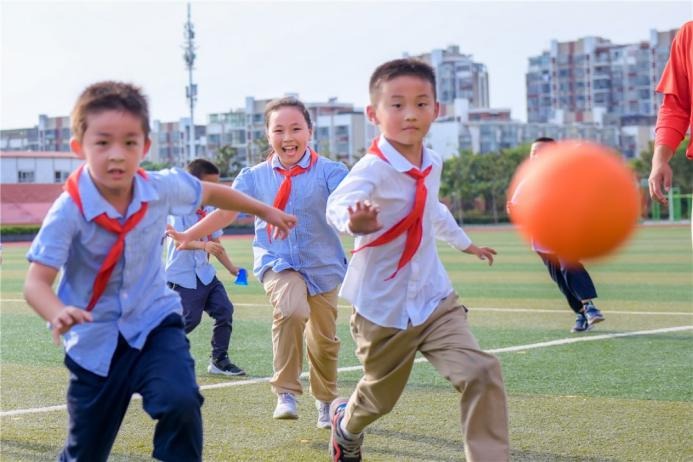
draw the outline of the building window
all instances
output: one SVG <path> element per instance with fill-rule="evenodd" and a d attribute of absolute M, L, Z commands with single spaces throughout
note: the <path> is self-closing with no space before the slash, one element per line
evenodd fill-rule
<path fill-rule="evenodd" d="M 18 183 L 33 183 L 34 181 L 34 171 L 18 171 Z"/>
<path fill-rule="evenodd" d="M 62 183 L 66 182 L 67 179 L 70 173 L 71 172 L 65 171 L 55 171 L 54 174 L 54 183 Z"/>

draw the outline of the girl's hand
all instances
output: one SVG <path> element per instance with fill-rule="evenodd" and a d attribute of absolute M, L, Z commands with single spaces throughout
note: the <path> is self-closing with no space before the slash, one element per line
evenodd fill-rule
<path fill-rule="evenodd" d="M 203 241 L 203 249 L 208 253 L 215 256 L 215 257 L 219 257 L 224 254 L 224 247 L 219 243 L 211 241 Z"/>
<path fill-rule="evenodd" d="M 349 206 L 347 210 L 349 215 L 349 229 L 354 234 L 369 234 L 382 229 L 382 224 L 378 221 L 379 207 L 367 200 L 362 202 L 358 201 L 352 206 Z"/>
<path fill-rule="evenodd" d="M 471 244 L 468 248 L 462 251 L 469 254 L 476 255 L 480 260 L 484 260 L 488 261 L 488 265 L 491 266 L 494 260 L 494 255 L 498 254 L 493 248 L 487 247 L 479 247 L 473 244 Z"/>
<path fill-rule="evenodd" d="M 67 306 L 62 309 L 56 317 L 50 321 L 53 341 L 56 345 L 60 345 L 60 336 L 68 331 L 73 325 L 93 321 L 92 316 L 90 312 L 71 306 Z"/>

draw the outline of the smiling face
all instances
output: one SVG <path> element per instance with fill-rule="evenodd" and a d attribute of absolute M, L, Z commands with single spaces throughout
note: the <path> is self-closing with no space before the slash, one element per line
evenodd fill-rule
<path fill-rule="evenodd" d="M 126 111 L 116 110 L 104 110 L 86 115 L 86 129 L 81 139 L 73 138 L 71 142 L 71 148 L 80 158 L 85 159 L 91 177 L 97 188 L 106 200 L 129 197 L 132 191 L 133 178 L 141 161 L 152 143 L 145 135 L 141 118 Z"/>
<path fill-rule="evenodd" d="M 384 136 L 398 151 L 404 154 L 410 152 L 421 151 L 424 137 L 438 114 L 439 106 L 435 99 L 434 89 L 429 81 L 417 76 L 409 75 L 402 75 L 381 83 L 372 104 L 367 107 L 367 114 L 370 120 L 377 125 Z"/>
<path fill-rule="evenodd" d="M 279 157 L 280 162 L 283 166 L 288 167 L 295 165 L 301 158 L 305 152 L 312 135 L 312 132 L 304 115 L 299 108 L 292 106 L 282 106 L 269 113 L 267 128 L 268 141 L 273 150 Z"/>

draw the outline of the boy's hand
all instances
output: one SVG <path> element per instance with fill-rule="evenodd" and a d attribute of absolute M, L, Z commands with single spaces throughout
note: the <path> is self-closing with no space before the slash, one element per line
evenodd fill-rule
<path fill-rule="evenodd" d="M 470 254 L 475 255 L 481 260 L 487 260 L 490 267 L 493 263 L 494 257 L 497 253 L 493 248 L 487 247 L 479 247 L 473 244 L 472 244 L 467 248 L 463 252 Z"/>
<path fill-rule="evenodd" d="M 74 325 L 92 321 L 92 316 L 90 312 L 71 306 L 67 306 L 62 309 L 56 317 L 50 321 L 53 341 L 56 345 L 60 345 L 60 336 L 68 331 Z"/>
<path fill-rule="evenodd" d="M 168 224 L 166 226 L 166 235 L 175 241 L 177 249 L 188 250 L 194 250 L 196 249 L 191 242 L 187 236 L 185 232 L 181 232 L 176 230 L 172 225 Z"/>
<path fill-rule="evenodd" d="M 260 218 L 268 223 L 268 229 L 273 239 L 278 239 L 276 238 L 285 239 L 288 235 L 289 231 L 297 225 L 297 218 L 294 216 L 286 213 L 281 210 L 274 207 L 268 207 L 268 209 Z"/>
<path fill-rule="evenodd" d="M 218 243 L 211 241 L 205 241 L 203 245 L 204 250 L 208 253 L 215 256 L 215 257 L 219 257 L 224 254 L 224 247 L 219 243 Z"/>
<path fill-rule="evenodd" d="M 347 210 L 349 215 L 349 221 L 348 226 L 350 231 L 354 234 L 369 234 L 382 229 L 382 224 L 378 221 L 379 207 L 375 204 L 371 203 L 368 199 L 362 202 L 358 201 L 352 206 L 349 206 Z"/>

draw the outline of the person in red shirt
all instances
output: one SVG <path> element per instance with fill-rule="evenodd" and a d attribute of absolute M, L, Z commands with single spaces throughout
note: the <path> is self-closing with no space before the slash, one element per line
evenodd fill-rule
<path fill-rule="evenodd" d="M 655 148 L 649 180 L 649 189 L 651 197 L 662 204 L 667 204 L 666 194 L 671 187 L 672 177 L 672 170 L 669 163 L 675 152 L 689 128 L 693 126 L 693 21 L 689 21 L 682 26 L 677 33 L 672 43 L 669 60 L 666 65 L 656 91 L 665 95 L 659 111 L 655 132 Z M 686 150 L 686 155 L 689 160 L 693 160 L 693 145 L 690 141 Z"/>

